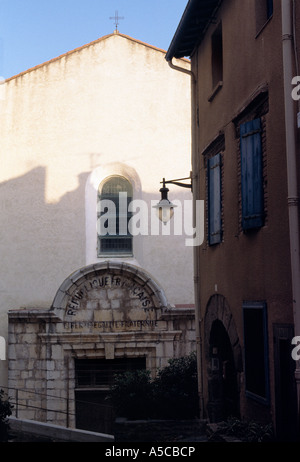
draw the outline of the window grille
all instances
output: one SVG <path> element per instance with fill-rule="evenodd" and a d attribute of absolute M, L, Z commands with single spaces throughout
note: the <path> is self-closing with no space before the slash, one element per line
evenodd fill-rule
<path fill-rule="evenodd" d="M 129 233 L 128 224 L 132 214 L 128 212 L 128 205 L 132 200 L 133 192 L 131 184 L 126 178 L 119 176 L 112 176 L 99 186 L 98 195 L 98 219 L 101 219 L 102 227 L 100 232 L 98 231 L 98 256 L 101 256 L 110 254 L 115 255 L 115 254 L 132 255 L 132 235 Z M 105 201 L 110 201 L 110 207 L 105 207 L 109 203 Z M 101 207 L 101 201 L 103 201 L 104 207 Z"/>

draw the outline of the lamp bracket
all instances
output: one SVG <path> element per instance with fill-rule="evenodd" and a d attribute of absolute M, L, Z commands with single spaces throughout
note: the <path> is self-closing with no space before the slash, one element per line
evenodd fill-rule
<path fill-rule="evenodd" d="M 163 179 L 164 180 L 160 183 L 164 185 L 163 186 L 165 189 L 165 185 L 168 184 L 172 184 L 180 187 L 192 189 L 192 180 L 191 176 L 189 177 L 183 178 L 171 180 L 167 180 Z M 190 183 L 182 183 L 183 180 L 190 180 Z"/>

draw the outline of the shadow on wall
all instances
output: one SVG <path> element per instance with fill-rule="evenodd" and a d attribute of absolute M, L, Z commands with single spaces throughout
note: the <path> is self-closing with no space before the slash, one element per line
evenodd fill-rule
<path fill-rule="evenodd" d="M 68 192 L 56 203 L 47 203 L 45 199 L 47 176 L 47 168 L 40 166 L 23 175 L 0 184 L 0 206 L 1 214 L 4 218 L 0 233 L 1 266 L 0 271 L 0 313 L 23 306 L 33 308 L 48 308 L 51 304 L 55 293 L 63 280 L 75 270 L 86 265 L 86 240 L 85 191 L 87 179 L 91 172 L 84 172 L 78 176 L 78 186 L 75 190 Z M 166 281 L 173 281 L 169 290 L 173 293 L 174 287 L 180 286 L 180 292 L 188 292 L 189 303 L 193 302 L 192 259 L 192 249 L 186 247 L 182 235 L 175 236 L 172 232 L 168 235 L 139 235 L 134 238 L 137 252 L 141 264 L 162 283 L 163 287 L 170 284 Z M 155 194 L 143 193 L 143 199 L 147 204 L 160 199 L 159 183 Z M 182 202 L 187 196 L 185 192 L 174 190 L 171 197 Z M 174 247 L 179 251 L 171 253 L 174 265 L 162 258 L 162 254 L 168 255 Z"/>
<path fill-rule="evenodd" d="M 31 299 L 33 306 L 43 301 L 48 294 L 50 304 L 59 284 L 76 266 L 85 265 L 85 237 L 84 192 L 86 180 L 88 173 L 83 173 L 78 177 L 79 185 L 77 189 L 66 193 L 59 202 L 51 204 L 45 202 L 46 172 L 46 167 L 38 167 L 19 177 L 0 184 L 0 209 L 3 220 L 0 232 L 0 249 L 1 257 L 0 280 L 0 291 L 9 305 L 6 309 L 18 308 Z M 33 295 L 22 302 L 22 295 L 30 292 Z"/>

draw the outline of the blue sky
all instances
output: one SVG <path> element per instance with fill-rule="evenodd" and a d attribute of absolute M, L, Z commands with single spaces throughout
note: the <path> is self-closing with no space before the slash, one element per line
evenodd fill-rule
<path fill-rule="evenodd" d="M 113 32 L 115 28 L 114 21 L 109 19 L 118 11 L 119 16 L 125 18 L 119 22 L 119 32 L 163 49 L 168 48 L 187 4 L 189 0 L 0 0 L 0 76 L 6 78 L 10 77 L 55 57 Z"/>

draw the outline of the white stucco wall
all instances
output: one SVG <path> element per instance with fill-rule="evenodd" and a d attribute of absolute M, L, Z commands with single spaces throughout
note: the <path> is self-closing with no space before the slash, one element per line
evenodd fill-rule
<path fill-rule="evenodd" d="M 146 200 L 150 207 L 151 200 L 159 200 L 160 181 L 164 177 L 170 179 L 188 176 L 191 169 L 190 104 L 190 79 L 188 75 L 170 69 L 162 51 L 120 34 L 113 34 L 7 80 L 0 105 L 1 122 L 0 127 L 0 209 L 2 220 L 0 232 L 0 335 L 7 338 L 7 310 L 21 308 L 49 308 L 60 283 L 71 273 L 81 267 L 98 261 L 93 243 L 93 207 L 90 202 L 95 200 L 95 178 L 104 178 L 106 174 L 122 172 L 134 180 L 134 198 Z M 162 286 L 171 304 L 191 304 L 193 300 L 192 248 L 186 247 L 184 236 L 137 236 L 134 241 L 134 262 L 152 274 Z M 170 199 L 191 199 L 191 191 L 171 186 Z M 6 362 L 0 361 L 0 384 L 5 381 Z M 181 66 L 189 67 L 189 63 L 182 61 Z"/>

